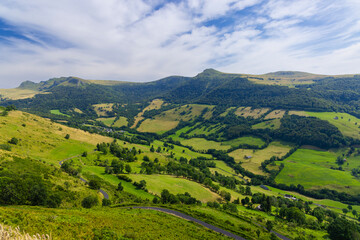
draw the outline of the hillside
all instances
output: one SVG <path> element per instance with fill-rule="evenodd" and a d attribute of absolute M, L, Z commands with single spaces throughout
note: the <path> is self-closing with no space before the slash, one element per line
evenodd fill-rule
<path fill-rule="evenodd" d="M 0 113 L 0 142 L 1 150 L 0 185 L 7 186 L 19 182 L 14 189 L 22 189 L 21 183 L 28 187 L 27 195 L 12 202 L 7 198 L 0 199 L 6 205 L 35 205 L 60 208 L 57 214 L 65 214 L 67 218 L 77 218 L 81 213 L 76 210 L 64 212 L 64 208 L 84 207 L 83 202 L 87 195 L 98 201 L 90 211 L 96 220 L 83 226 L 94 226 L 98 220 L 103 222 L 107 205 L 111 205 L 115 212 L 127 215 L 134 220 L 129 227 L 114 227 L 113 222 L 122 221 L 114 215 L 111 221 L 104 225 L 113 234 L 125 237 L 130 236 L 127 231 L 148 224 L 154 230 L 147 235 L 136 235 L 140 239 L 161 234 L 156 230 L 159 222 L 156 214 L 134 210 L 128 211 L 121 208 L 131 206 L 158 206 L 174 209 L 248 239 L 270 239 L 270 234 L 261 227 L 271 223 L 278 234 L 294 239 L 300 235 L 315 239 L 323 238 L 329 226 L 339 220 L 350 224 L 349 229 L 354 232 L 359 231 L 351 224 L 359 219 L 360 203 L 360 172 L 358 163 L 360 158 L 360 124 L 358 76 L 328 76 L 297 72 L 279 72 L 262 75 L 228 74 L 210 68 L 194 77 L 173 76 L 152 82 L 142 83 L 85 80 L 73 77 L 53 79 L 38 83 L 26 82 L 12 92 L 32 91 L 40 94 L 26 98 L 3 101 Z M 35 201 L 32 192 L 39 186 L 44 186 L 45 201 Z M 200 235 L 185 235 L 194 238 L 212 238 L 214 233 L 201 228 Z M 73 232 L 78 238 L 82 234 L 96 235 L 101 229 L 90 232 L 84 228 Z M 33 229 L 20 220 L 26 232 L 39 232 L 44 226 Z M 36 216 L 43 211 L 21 206 L 22 211 L 29 211 Z M 183 230 L 179 228 L 174 233 L 164 232 L 168 236 L 179 237 Z M 169 218 L 169 224 L 179 224 L 182 220 Z M 137 225 L 136 215 L 148 219 Z M 55 223 L 48 228 L 50 232 L 59 226 Z M 302 201 L 291 199 L 288 195 L 295 196 Z M 76 199 L 71 199 L 70 194 L 76 194 Z"/>

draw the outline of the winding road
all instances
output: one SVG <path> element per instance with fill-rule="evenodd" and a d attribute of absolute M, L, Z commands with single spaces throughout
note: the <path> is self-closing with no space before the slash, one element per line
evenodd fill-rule
<path fill-rule="evenodd" d="M 133 208 L 142 209 L 159 211 L 164 213 L 176 216 L 184 219 L 190 221 L 197 223 L 205 227 L 214 231 L 222 234 L 229 237 L 239 240 L 246 240 L 246 239 L 227 231 L 210 224 L 207 223 L 180 212 L 168 209 L 156 207 L 131 207 Z"/>
<path fill-rule="evenodd" d="M 82 156 L 80 155 L 81 154 L 77 155 L 64 159 L 60 161 L 59 162 L 60 167 L 63 163 L 65 161 L 78 157 Z M 109 199 L 109 197 L 108 193 L 107 193 L 103 190 L 100 187 L 99 191 L 104 197 L 105 199 Z M 85 183 L 87 183 L 89 182 L 85 179 L 81 177 L 80 176 L 80 180 Z"/>
<path fill-rule="evenodd" d="M 203 226 L 216 232 L 237 240 L 246 240 L 246 239 L 228 231 L 224 230 L 220 228 L 195 218 L 180 212 L 164 208 L 157 207 L 136 206 L 131 208 L 138 209 L 153 210 L 158 211 L 178 217 L 183 219 L 197 223 Z M 292 240 L 276 232 L 272 231 L 270 232 L 274 233 L 278 237 L 283 240 Z M 59 163 L 60 167 L 63 163 L 63 162 L 71 159 L 74 158 L 81 156 L 82 155 L 77 155 L 72 157 L 71 157 L 61 160 Z M 105 199 L 109 199 L 109 195 L 103 190 L 99 188 L 99 192 L 103 195 Z M 80 177 L 80 180 L 86 183 L 89 182 L 85 179 Z M 260 225 L 256 224 L 257 225 L 266 229 L 265 227 Z"/>

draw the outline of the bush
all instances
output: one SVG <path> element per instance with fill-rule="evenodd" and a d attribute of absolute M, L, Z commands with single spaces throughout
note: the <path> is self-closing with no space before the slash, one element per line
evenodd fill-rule
<path fill-rule="evenodd" d="M 70 137 L 70 135 L 68 134 L 66 134 L 65 139 L 69 139 Z"/>
<path fill-rule="evenodd" d="M 127 182 L 132 182 L 132 178 L 131 180 L 128 176 L 124 175 L 117 175 L 118 179 L 123 180 Z"/>
<path fill-rule="evenodd" d="M 0 144 L 0 149 L 8 151 L 11 151 L 11 146 L 7 144 Z"/>
<path fill-rule="evenodd" d="M 97 197 L 95 196 L 88 196 L 83 199 L 81 205 L 82 203 L 82 207 L 86 208 L 90 208 L 98 205 L 99 203 L 99 201 Z"/>
<path fill-rule="evenodd" d="M 89 187 L 92 189 L 96 190 L 100 189 L 101 185 L 99 181 L 97 180 L 90 180 L 89 183 Z"/>
<path fill-rule="evenodd" d="M 19 140 L 17 138 L 13 137 L 13 139 L 12 137 L 10 141 L 8 141 L 8 143 L 12 144 L 17 145 Z"/>
<path fill-rule="evenodd" d="M 110 206 L 111 204 L 111 200 L 104 198 L 102 200 L 102 206 Z"/>

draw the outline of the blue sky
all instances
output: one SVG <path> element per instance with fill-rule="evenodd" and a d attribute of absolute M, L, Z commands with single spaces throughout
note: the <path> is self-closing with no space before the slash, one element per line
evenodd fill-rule
<path fill-rule="evenodd" d="M 57 1 L 41 0 L 1 0 L 0 5 L 0 88 L 16 87 L 24 80 L 41 81 L 52 77 L 69 76 L 76 76 L 88 79 L 106 79 L 132 81 L 149 81 L 172 75 L 193 76 L 207 68 L 213 68 L 226 72 L 259 74 L 282 70 L 293 70 L 324 74 L 360 73 L 360 1 L 354 0 L 185 0 L 164 1 L 160 0 L 61 0 Z"/>

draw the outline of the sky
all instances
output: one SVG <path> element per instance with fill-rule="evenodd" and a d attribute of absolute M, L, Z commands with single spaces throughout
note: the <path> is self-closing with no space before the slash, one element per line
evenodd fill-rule
<path fill-rule="evenodd" d="M 258 74 L 277 71 L 303 71 L 321 74 L 335 74 L 360 73 L 360 1 L 356 0 L 170 0 L 54 0 L 0 0 L 0 88 L 8 88 L 15 87 L 25 80 L 37 82 L 46 80 L 53 77 L 72 76 L 88 79 L 134 81 L 151 81 L 172 75 L 193 76 L 207 68 L 213 68 L 224 72 Z"/>

